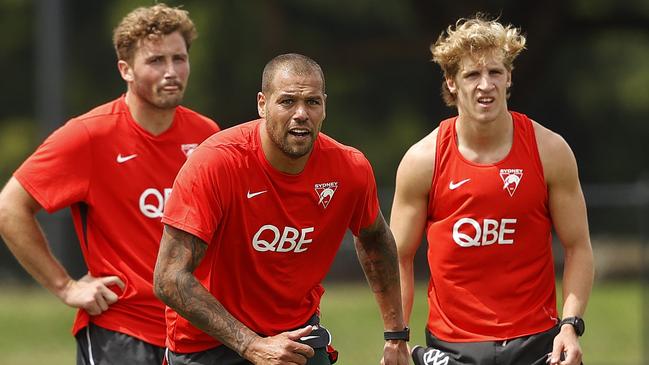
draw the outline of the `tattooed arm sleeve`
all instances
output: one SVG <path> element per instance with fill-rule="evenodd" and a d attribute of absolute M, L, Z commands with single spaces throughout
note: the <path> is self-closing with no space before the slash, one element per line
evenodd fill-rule
<path fill-rule="evenodd" d="M 200 239 L 188 233 L 170 226 L 165 225 L 154 273 L 154 289 L 156 296 L 172 309 L 187 319 L 195 326 L 242 355 L 253 340 L 259 337 L 256 334 L 231 315 L 214 296 L 209 293 L 206 288 L 198 282 L 193 273 L 205 255 L 208 246 Z"/>
<path fill-rule="evenodd" d="M 393 236 L 380 211 L 375 222 L 368 227 L 360 230 L 359 236 L 354 239 L 359 260 L 364 271 L 368 282 L 374 294 L 380 309 L 386 330 L 402 330 L 405 326 L 402 312 L 398 264 L 396 246 Z"/>

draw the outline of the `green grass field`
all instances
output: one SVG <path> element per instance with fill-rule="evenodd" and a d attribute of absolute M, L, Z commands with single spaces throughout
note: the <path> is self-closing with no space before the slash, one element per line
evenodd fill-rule
<path fill-rule="evenodd" d="M 0 287 L 0 343 L 1 363 L 5 365 L 66 365 L 75 363 L 75 344 L 70 333 L 70 327 L 75 311 L 64 306 L 42 289 L 31 287 Z M 585 353 L 586 365 L 642 365 L 641 343 L 643 332 L 641 319 L 642 301 L 642 287 L 636 283 L 598 283 L 594 289 L 586 316 L 587 332 L 581 343 Z M 355 365 L 378 364 L 383 346 L 382 329 L 377 307 L 367 286 L 360 284 L 331 284 L 326 285 L 327 291 L 322 303 L 322 322 L 334 335 L 334 344 L 340 353 L 339 365 Z M 426 317 L 425 298 L 425 288 L 422 284 L 418 289 L 412 322 L 413 332 L 411 344 L 423 344 L 423 325 Z"/>

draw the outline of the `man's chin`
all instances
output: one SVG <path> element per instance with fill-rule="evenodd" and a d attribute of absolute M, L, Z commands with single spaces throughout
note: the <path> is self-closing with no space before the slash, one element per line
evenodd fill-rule
<path fill-rule="evenodd" d="M 311 152 L 312 148 L 312 144 L 307 147 L 293 148 L 287 149 L 289 150 L 284 150 L 284 153 L 289 157 L 296 160 L 301 158 L 307 155 Z"/>
<path fill-rule="evenodd" d="M 181 104 L 183 99 L 182 95 L 177 97 L 169 98 L 170 97 L 164 98 L 160 98 L 153 104 L 157 107 L 161 109 L 171 109 L 175 108 Z"/>

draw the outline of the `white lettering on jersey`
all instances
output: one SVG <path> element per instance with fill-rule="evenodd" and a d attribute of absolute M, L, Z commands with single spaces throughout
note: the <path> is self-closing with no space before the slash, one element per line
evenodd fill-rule
<path fill-rule="evenodd" d="M 318 204 L 323 206 L 326 209 L 333 197 L 338 187 L 338 182 L 330 182 L 328 183 L 324 183 L 314 184 L 314 188 L 319 199 Z"/>
<path fill-rule="evenodd" d="M 513 195 L 520 183 L 523 175 L 523 169 L 500 169 L 500 176 L 503 182 L 503 190 L 507 190 L 509 194 L 513 197 Z"/>
<path fill-rule="evenodd" d="M 171 188 L 164 188 L 164 194 L 158 190 L 154 188 L 148 188 L 140 195 L 139 202 L 139 206 L 140 210 L 146 217 L 151 218 L 159 218 L 163 216 L 164 207 L 167 200 L 172 190 Z"/>
<path fill-rule="evenodd" d="M 252 241 L 252 245 L 255 250 L 261 252 L 265 252 L 269 251 L 276 252 L 294 252 L 298 253 L 306 251 L 308 247 L 303 246 L 312 242 L 312 239 L 306 236 L 314 231 L 314 227 L 303 228 L 299 230 L 293 227 L 284 227 L 283 232 L 280 233 L 280 229 L 273 225 L 268 224 L 261 227 L 254 235 Z"/>
<path fill-rule="evenodd" d="M 504 218 L 499 221 L 492 219 L 484 219 L 482 224 L 471 218 L 461 218 L 453 225 L 453 239 L 455 243 L 462 247 L 485 246 L 495 243 L 504 245 L 514 243 L 513 235 L 515 234 L 514 224 L 518 221 L 514 218 Z"/>

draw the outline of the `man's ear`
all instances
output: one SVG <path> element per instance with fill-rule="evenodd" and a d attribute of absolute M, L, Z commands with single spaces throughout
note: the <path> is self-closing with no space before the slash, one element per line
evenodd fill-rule
<path fill-rule="evenodd" d="M 258 92 L 257 97 L 257 101 L 258 115 L 262 118 L 266 118 L 265 111 L 266 97 L 262 92 Z"/>
<path fill-rule="evenodd" d="M 133 70 L 131 66 L 125 61 L 123 60 L 119 60 L 117 64 L 118 69 L 122 78 L 127 82 L 132 82 L 134 81 Z"/>
<path fill-rule="evenodd" d="M 457 87 L 453 78 L 448 78 L 448 76 L 445 80 L 447 86 L 449 90 L 452 94 L 456 94 L 457 91 Z"/>

